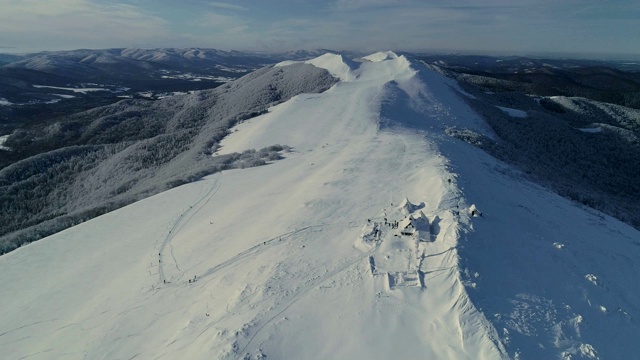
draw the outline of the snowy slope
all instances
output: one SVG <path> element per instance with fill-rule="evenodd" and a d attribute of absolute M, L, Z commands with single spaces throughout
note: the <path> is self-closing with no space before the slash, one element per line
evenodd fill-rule
<path fill-rule="evenodd" d="M 451 359 L 550 358 L 629 358 L 640 350 L 637 300 L 640 250 L 637 231 L 614 220 L 579 207 L 521 179 L 517 173 L 469 145 L 444 135 L 446 127 L 468 128 L 492 137 L 489 127 L 457 96 L 456 83 L 391 52 L 373 54 L 356 63 L 330 53 L 309 62 L 342 79 L 325 93 L 299 95 L 240 125 L 222 144 L 221 152 L 239 151 L 281 143 L 294 148 L 284 159 L 267 166 L 224 172 L 143 200 L 0 257 L 0 300 L 4 308 L 0 315 L 0 354 L 9 359 L 209 359 L 213 358 L 340 359 L 434 358 Z M 483 216 L 471 216 L 476 206 Z"/>

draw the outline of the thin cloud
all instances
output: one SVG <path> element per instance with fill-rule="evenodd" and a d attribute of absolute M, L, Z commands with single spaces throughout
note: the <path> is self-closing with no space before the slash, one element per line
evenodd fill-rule
<path fill-rule="evenodd" d="M 22 0 L 3 4 L 0 14 L 0 41 L 8 45 L 24 48 L 26 43 L 29 48 L 45 47 L 43 48 L 112 47 L 128 46 L 149 41 L 160 36 L 168 35 L 168 23 L 164 20 L 148 13 L 135 6 L 113 2 L 106 3 L 89 0 Z"/>
<path fill-rule="evenodd" d="M 410 4 L 411 0 L 337 0 L 333 6 L 338 10 L 355 10 L 364 8 L 387 7 Z"/>
<path fill-rule="evenodd" d="M 178 47 L 193 46 L 231 49 L 278 50 L 325 48 L 367 51 L 385 49 L 403 50 L 440 49 L 495 51 L 583 51 L 637 52 L 640 38 L 636 30 L 639 13 L 635 0 L 620 0 L 616 2 L 597 0 L 491 0 L 480 2 L 474 0 L 330 0 L 303 2 L 293 8 L 291 0 L 238 2 L 187 0 L 183 3 L 151 0 L 0 0 L 3 4 L 0 13 L 0 44 L 23 49 L 56 49 L 122 47 Z"/>
<path fill-rule="evenodd" d="M 199 25 L 204 28 L 208 28 L 218 30 L 216 31 L 226 32 L 230 29 L 234 29 L 243 28 L 247 28 L 247 22 L 241 18 L 233 16 L 225 15 L 215 12 L 208 12 L 203 14 L 199 22 Z"/>
<path fill-rule="evenodd" d="M 249 8 L 238 5 L 228 3 L 220 2 L 212 2 L 210 3 L 209 3 L 212 7 L 229 10 L 243 11 L 247 11 L 251 10 Z"/>

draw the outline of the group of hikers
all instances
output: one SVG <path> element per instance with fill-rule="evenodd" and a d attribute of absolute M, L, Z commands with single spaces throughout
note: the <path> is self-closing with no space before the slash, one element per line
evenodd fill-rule
<path fill-rule="evenodd" d="M 198 276 L 194 275 L 193 279 L 189 279 L 188 281 L 189 285 L 190 283 L 194 283 L 197 279 L 197 277 Z M 163 279 L 163 283 L 166 284 L 168 283 L 166 279 Z M 160 253 L 158 253 L 158 256 L 160 257 L 163 255 Z M 162 262 L 160 258 L 159 261 L 160 264 Z"/>
<path fill-rule="evenodd" d="M 392 222 L 388 222 L 386 217 L 385 220 L 385 225 L 387 225 L 391 227 L 393 229 L 397 229 L 399 225 L 399 222 L 397 220 Z"/>

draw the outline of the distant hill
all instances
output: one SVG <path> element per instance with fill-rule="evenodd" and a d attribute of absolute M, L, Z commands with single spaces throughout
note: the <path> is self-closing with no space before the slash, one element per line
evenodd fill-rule
<path fill-rule="evenodd" d="M 462 75 L 474 75 L 473 82 L 488 91 L 502 92 L 507 91 L 517 91 L 538 96 L 577 96 L 625 106 L 640 109 L 640 62 L 560 59 L 538 59 L 522 57 L 502 57 L 449 55 L 418 56 L 423 61 Z"/>
<path fill-rule="evenodd" d="M 0 136 L 26 124 L 32 125 L 92 108 L 116 102 L 124 98 L 139 98 L 156 99 L 197 90 L 212 89 L 264 66 L 286 59 L 300 60 L 315 57 L 326 50 L 288 52 L 273 54 L 193 48 L 181 49 L 152 49 L 122 48 L 118 49 L 55 51 L 35 53 L 22 56 L 0 55 Z"/>

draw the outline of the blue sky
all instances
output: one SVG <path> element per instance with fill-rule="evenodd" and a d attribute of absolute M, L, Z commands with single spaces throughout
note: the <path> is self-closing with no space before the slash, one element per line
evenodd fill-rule
<path fill-rule="evenodd" d="M 227 49 L 269 51 L 324 48 L 361 51 L 396 50 L 423 51 L 435 50 L 480 53 L 533 54 L 543 52 L 606 54 L 640 54 L 640 1 L 636 0 L 459 0 L 317 0 L 306 1 L 280 0 L 240 0 L 232 2 L 197 0 L 0 0 L 0 52 L 16 52 L 84 48 L 135 47 L 205 47 Z"/>

